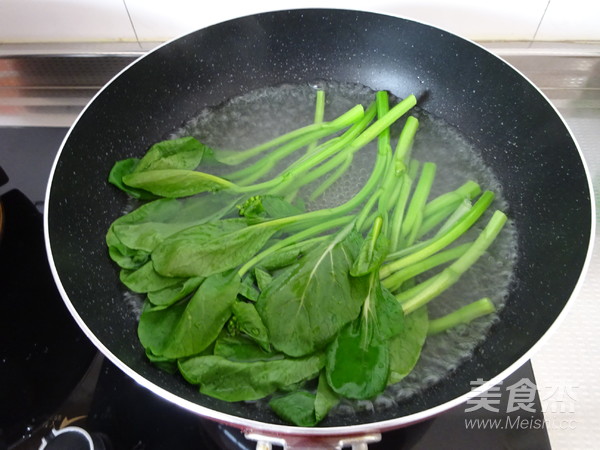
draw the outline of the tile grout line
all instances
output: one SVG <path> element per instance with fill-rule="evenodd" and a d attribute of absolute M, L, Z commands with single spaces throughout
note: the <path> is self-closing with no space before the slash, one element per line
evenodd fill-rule
<path fill-rule="evenodd" d="M 545 7 L 541 17 L 535 30 L 531 41 L 530 46 L 536 41 L 536 38 L 543 21 L 550 5 L 551 0 L 548 0 Z"/>
<path fill-rule="evenodd" d="M 141 45 L 137 31 L 131 16 L 126 0 L 122 0 L 131 26 L 138 46 L 141 50 L 142 49 L 142 45 Z"/>

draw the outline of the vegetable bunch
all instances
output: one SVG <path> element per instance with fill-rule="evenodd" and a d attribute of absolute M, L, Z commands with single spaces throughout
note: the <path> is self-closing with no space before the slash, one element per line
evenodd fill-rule
<path fill-rule="evenodd" d="M 332 121 L 324 121 L 324 91 L 318 91 L 313 123 L 241 152 L 208 148 L 191 136 L 155 143 L 143 157 L 117 161 L 108 177 L 111 183 L 145 203 L 113 222 L 106 237 L 110 256 L 120 269 L 120 280 L 132 291 L 146 295 L 137 333 L 149 360 L 168 371 L 178 372 L 203 393 L 227 401 L 255 400 L 271 396 L 269 404 L 282 419 L 300 426 L 315 426 L 342 399 L 371 399 L 404 378 L 415 366 L 427 336 L 495 311 L 492 302 L 485 297 L 435 321 L 428 318 L 427 303 L 456 282 L 490 246 L 506 221 L 505 214 L 497 210 L 477 238 L 459 245 L 455 242 L 480 219 L 495 197 L 470 179 L 457 189 L 430 200 L 437 166 L 412 158 L 411 151 L 420 121 L 406 114 L 417 104 L 413 95 L 393 105 L 386 91 L 377 92 L 371 105 L 354 107 Z M 330 208 L 310 209 L 312 204 L 346 174 L 357 151 L 371 152 L 375 161 L 369 178 L 349 200 Z M 392 124 L 403 123 L 399 136 L 393 136 Z M 221 176 L 198 170 L 204 167 L 217 168 Z"/>

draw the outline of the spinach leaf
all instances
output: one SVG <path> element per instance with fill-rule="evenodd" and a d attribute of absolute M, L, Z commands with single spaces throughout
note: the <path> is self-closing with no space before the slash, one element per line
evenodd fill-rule
<path fill-rule="evenodd" d="M 328 382 L 335 392 L 348 398 L 361 399 L 371 398 L 379 394 L 386 388 L 389 372 L 389 362 L 388 339 L 404 330 L 404 314 L 401 305 L 392 294 L 382 287 L 377 272 L 372 272 L 368 276 L 369 281 L 359 318 L 340 332 L 336 339 L 329 347 L 326 371 Z"/>
<path fill-rule="evenodd" d="M 249 218 L 271 218 L 271 219 L 287 217 L 301 214 L 305 211 L 292 204 L 279 196 L 266 194 L 253 196 L 246 200 L 243 204 L 238 207 L 240 215 Z"/>
<path fill-rule="evenodd" d="M 114 232 L 114 231 L 111 227 L 106 234 L 106 241 L 110 258 L 121 268 L 133 270 L 139 268 L 149 260 L 150 256 L 149 252 L 143 250 L 133 249 L 123 244 Z"/>
<path fill-rule="evenodd" d="M 232 306 L 236 298 L 240 282 L 239 278 L 235 272 L 228 274 L 216 274 L 206 278 L 189 301 L 166 341 L 163 349 L 155 354 L 171 358 L 182 358 L 200 353 L 213 343 L 232 314 Z"/>
<path fill-rule="evenodd" d="M 122 176 L 122 182 L 128 186 L 145 190 L 161 197 L 173 198 L 186 197 L 201 193 L 233 188 L 234 184 L 222 178 L 207 173 L 190 170 L 180 169 L 157 169 L 139 172 L 135 172 L 128 174 Z"/>
<path fill-rule="evenodd" d="M 273 278 L 268 272 L 264 270 L 259 267 L 254 268 L 254 273 L 257 285 L 259 290 L 261 291 L 266 289 L 267 287 L 271 282 Z"/>
<path fill-rule="evenodd" d="M 421 307 L 405 317 L 405 324 L 403 330 L 389 341 L 390 361 L 390 368 L 388 384 L 393 384 L 399 382 L 412 371 L 418 360 L 427 335 L 428 323 L 428 315 L 426 307 Z"/>
<path fill-rule="evenodd" d="M 381 220 L 376 220 L 374 225 L 363 242 L 358 256 L 354 262 L 350 272 L 352 276 L 358 277 L 363 276 L 375 271 L 378 271 L 387 256 L 390 244 L 389 240 L 381 231 Z"/>
<path fill-rule="evenodd" d="M 269 403 L 274 412 L 283 419 L 298 426 L 315 426 L 324 419 L 332 408 L 339 403 L 340 398 L 330 387 L 326 379 L 325 372 L 321 371 L 319 377 L 316 393 L 309 392 L 304 390 L 297 390 L 287 394 L 273 398 Z"/>
<path fill-rule="evenodd" d="M 273 398 L 268 404 L 276 414 L 283 419 L 298 426 L 308 427 L 315 426 L 317 422 L 315 415 L 315 399 L 316 395 L 305 391 L 295 391 L 285 395 Z"/>
<path fill-rule="evenodd" d="M 255 280 L 251 273 L 250 273 L 242 278 L 242 282 L 240 288 L 239 295 L 244 298 L 250 301 L 255 302 L 258 298 L 260 294 L 259 290 L 255 287 Z"/>
<path fill-rule="evenodd" d="M 260 399 L 278 390 L 294 384 L 314 378 L 325 364 L 325 357 L 321 352 L 301 358 L 251 362 L 238 362 L 214 355 L 194 357 L 179 361 L 179 369 L 184 378 L 191 384 L 200 385 L 200 392 L 225 401 L 248 401 Z"/>
<path fill-rule="evenodd" d="M 169 339 L 181 317 L 187 305 L 187 302 L 180 302 L 168 308 L 155 308 L 148 302 L 146 302 L 142 311 L 138 325 L 137 331 L 138 337 L 147 354 L 151 355 L 155 358 L 165 359 L 169 360 L 174 358 L 165 358 L 163 354 Z"/>
<path fill-rule="evenodd" d="M 270 348 L 268 332 L 253 304 L 241 301 L 236 301 L 233 305 L 233 318 L 235 321 L 235 327 L 259 344 L 262 348 L 269 352 Z"/>
<path fill-rule="evenodd" d="M 266 351 L 257 344 L 257 343 L 246 336 L 242 335 L 231 336 L 224 333 L 216 340 L 214 350 L 214 355 L 223 357 L 232 361 L 244 362 L 267 361 L 277 359 L 283 359 L 284 355 L 281 353 Z"/>
<path fill-rule="evenodd" d="M 171 374 L 177 373 L 178 369 L 177 365 L 177 361 L 173 359 L 162 357 L 164 356 L 157 356 L 147 349 L 146 350 L 146 356 L 150 362 L 151 362 L 162 370 Z"/>
<path fill-rule="evenodd" d="M 316 422 L 317 423 L 321 422 L 326 417 L 330 410 L 338 404 L 341 398 L 330 388 L 324 369 L 320 374 L 318 382 L 314 405 L 314 410 Z"/>
<path fill-rule="evenodd" d="M 157 273 L 154 269 L 152 262 L 150 260 L 138 269 L 132 270 L 122 269 L 120 272 L 120 281 L 128 287 L 132 292 L 143 293 L 164 289 L 183 282 L 183 279 L 179 278 L 175 278 L 165 277 Z"/>
<path fill-rule="evenodd" d="M 131 187 L 123 183 L 123 176 L 130 174 L 135 170 L 140 160 L 136 158 L 129 158 L 123 160 L 117 161 L 113 166 L 108 176 L 108 182 L 135 198 L 142 200 L 147 200 L 156 198 L 156 196 L 144 190 Z"/>
<path fill-rule="evenodd" d="M 262 224 L 247 226 L 244 219 L 224 219 L 222 220 L 191 227 L 171 236 L 161 243 L 152 253 L 152 258 L 156 271 L 166 276 L 179 277 L 199 276 L 204 277 L 238 267 L 257 253 L 277 230 L 274 226 L 261 226 Z"/>
<path fill-rule="evenodd" d="M 389 372 L 389 355 L 387 342 L 377 339 L 372 339 L 366 342 L 359 323 L 352 323 L 343 328 L 329 347 L 327 352 L 326 375 L 329 386 L 338 394 L 351 399 L 367 399 L 372 398 L 379 394 L 385 389 Z"/>
<path fill-rule="evenodd" d="M 200 277 L 191 277 L 193 278 L 184 279 L 173 285 L 159 290 L 152 291 L 147 293 L 147 298 L 153 305 L 158 306 L 166 307 L 184 298 L 189 295 L 197 289 L 204 279 Z"/>
<path fill-rule="evenodd" d="M 355 319 L 360 311 L 364 282 L 349 275 L 349 270 L 360 245 L 360 237 L 351 232 L 345 239 L 340 240 L 336 238 L 327 241 L 313 249 L 282 273 L 275 277 L 271 283 L 261 294 L 257 302 L 257 309 L 267 327 L 272 345 L 277 349 L 291 356 L 297 357 L 312 353 L 328 344 L 345 324 Z"/>
<path fill-rule="evenodd" d="M 136 166 L 133 172 L 138 172 L 161 169 L 181 169 L 194 170 L 200 165 L 204 153 L 208 148 L 193 137 L 183 137 L 178 139 L 165 140 L 152 145 Z"/>
<path fill-rule="evenodd" d="M 236 200 L 230 196 L 216 193 L 187 199 L 159 199 L 145 204 L 131 212 L 115 220 L 111 225 L 110 230 L 118 239 L 120 243 L 132 249 L 137 249 L 151 252 L 156 246 L 170 235 L 192 226 L 222 218 L 230 209 Z"/>

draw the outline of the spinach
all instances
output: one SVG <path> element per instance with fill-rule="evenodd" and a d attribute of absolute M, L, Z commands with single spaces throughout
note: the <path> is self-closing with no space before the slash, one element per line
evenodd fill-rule
<path fill-rule="evenodd" d="M 240 280 L 234 272 L 229 274 L 216 274 L 206 278 L 189 301 L 170 334 L 161 352 L 154 353 L 170 358 L 180 358 L 197 354 L 203 351 L 213 343 L 231 316 L 233 306 L 239 287 Z"/>
<path fill-rule="evenodd" d="M 360 330 L 355 330 L 352 323 L 343 329 L 329 348 L 326 369 L 328 383 L 336 393 L 351 399 L 367 399 L 375 396 L 382 392 L 385 387 L 389 370 L 389 355 L 386 341 L 372 340 L 363 345 L 364 337 Z"/>
<path fill-rule="evenodd" d="M 185 279 L 175 284 L 159 290 L 151 291 L 147 293 L 147 298 L 153 305 L 166 307 L 186 297 L 197 289 L 204 279 L 200 277 L 193 277 L 191 278 Z"/>
<path fill-rule="evenodd" d="M 277 230 L 275 226 L 247 225 L 244 219 L 223 219 L 218 221 L 202 224 L 188 228 L 173 235 L 163 241 L 152 253 L 152 261 L 157 272 L 163 275 L 175 277 L 208 276 L 228 270 L 233 269 L 249 259 L 260 250 Z"/>
<path fill-rule="evenodd" d="M 132 270 L 122 269 L 120 272 L 120 281 L 131 290 L 138 293 L 146 293 L 152 291 L 156 291 L 168 288 L 181 283 L 183 280 L 179 278 L 165 277 L 157 273 L 154 269 L 152 261 L 149 261 L 139 268 Z"/>
<path fill-rule="evenodd" d="M 147 200 L 156 198 L 156 196 L 144 190 L 128 186 L 122 180 L 123 176 L 133 173 L 139 162 L 139 158 L 128 158 L 115 163 L 108 176 L 108 182 L 112 184 L 132 197 L 142 200 Z"/>
<path fill-rule="evenodd" d="M 136 166 L 133 172 L 139 172 L 164 169 L 182 169 L 193 170 L 199 166 L 206 151 L 211 152 L 210 149 L 193 137 L 184 137 L 176 139 L 166 140 L 153 144 Z"/>
<path fill-rule="evenodd" d="M 360 310 L 362 298 L 360 293 L 361 281 L 350 276 L 349 272 L 360 244 L 360 239 L 354 232 L 342 239 L 334 238 L 311 250 L 297 262 L 273 280 L 261 294 L 256 305 L 259 312 L 268 330 L 272 345 L 277 349 L 291 356 L 297 357 L 309 354 L 321 349 L 330 342 L 344 325 L 356 318 Z"/>
<path fill-rule="evenodd" d="M 149 171 L 163 169 L 183 169 L 194 170 L 200 163 L 205 151 L 209 149 L 192 137 L 185 137 L 178 139 L 164 141 L 154 144 L 141 159 L 135 158 L 130 158 L 119 161 L 114 165 L 109 174 L 108 181 L 115 186 L 127 193 L 133 197 L 144 200 L 155 198 L 155 195 L 142 187 L 137 187 L 130 185 L 125 181 L 134 174 Z"/>
<path fill-rule="evenodd" d="M 390 369 L 388 379 L 388 384 L 394 384 L 400 381 L 411 372 L 418 361 L 421 351 L 426 339 L 428 327 L 428 318 L 427 307 L 424 306 L 414 311 L 413 313 L 406 315 L 404 328 L 389 341 Z"/>
<path fill-rule="evenodd" d="M 325 363 L 325 356 L 321 353 L 315 353 L 302 358 L 288 358 L 265 361 L 245 362 L 231 361 L 220 356 L 211 355 L 179 360 L 179 368 L 183 376 L 189 383 L 200 386 L 200 392 L 222 400 L 229 401 L 255 400 L 260 399 L 279 390 L 298 383 L 315 378 Z"/>
<path fill-rule="evenodd" d="M 295 391 L 286 395 L 280 396 L 272 399 L 269 404 L 275 413 L 283 419 L 296 425 L 306 427 L 314 426 L 317 422 L 315 414 L 315 401 L 316 395 L 305 391 Z"/>
<path fill-rule="evenodd" d="M 232 336 L 225 333 L 218 338 L 215 342 L 213 355 L 224 357 L 230 361 L 245 362 L 266 361 L 278 359 L 282 359 L 286 356 L 281 353 L 272 352 L 261 347 L 255 341 L 244 335 L 240 335 Z"/>
<path fill-rule="evenodd" d="M 420 122 L 413 116 L 407 117 L 393 150 L 393 125 L 417 103 L 413 95 L 391 106 L 388 94 L 381 90 L 366 110 L 360 104 L 330 122 L 323 122 L 324 94 L 319 90 L 314 123 L 242 151 L 211 149 L 191 137 L 158 142 L 141 157 L 116 162 L 108 181 L 137 199 L 141 206 L 113 221 L 105 236 L 109 255 L 120 268 L 120 280 L 129 290 L 147 295 L 136 331 L 149 361 L 168 372 L 178 372 L 204 394 L 226 401 L 251 401 L 271 396 L 269 406 L 284 420 L 300 426 L 316 426 L 343 399 L 372 399 L 410 373 L 418 362 L 426 337 L 495 311 L 491 299 L 481 299 L 440 318 L 429 320 L 426 305 L 455 282 L 487 251 L 508 218 L 497 210 L 475 240 L 456 246 L 450 245 L 470 230 L 491 205 L 495 195 L 473 181 L 427 202 L 436 174 L 436 164 L 412 159 L 411 148 Z M 368 179 L 352 198 L 336 206 L 316 210 L 312 202 L 344 176 L 357 152 L 376 139 L 375 163 Z M 211 162 L 230 172 L 223 176 L 197 171 Z M 275 173 L 286 158 L 304 147 L 303 154 Z M 234 167 L 257 156 L 262 156 L 245 167 Z M 300 196 L 309 184 L 309 199 Z"/>
<path fill-rule="evenodd" d="M 273 195 L 256 195 L 249 198 L 242 204 L 238 206 L 241 215 L 248 218 L 280 218 L 298 215 L 304 212 L 302 209 L 290 203 L 281 197 Z"/>
<path fill-rule="evenodd" d="M 233 305 L 233 319 L 235 322 L 236 329 L 244 333 L 262 347 L 266 351 L 270 351 L 270 343 L 267 329 L 253 304 L 241 301 L 236 301 Z"/>

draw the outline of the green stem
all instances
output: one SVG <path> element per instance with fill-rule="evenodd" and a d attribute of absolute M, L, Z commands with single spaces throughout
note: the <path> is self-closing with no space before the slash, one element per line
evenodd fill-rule
<path fill-rule="evenodd" d="M 394 155 L 394 168 L 397 175 L 405 171 L 410 160 L 410 154 L 414 141 L 415 136 L 419 126 L 419 120 L 412 116 L 409 116 L 406 120 L 405 124 L 400 134 Z"/>
<path fill-rule="evenodd" d="M 417 239 L 421 238 L 427 234 L 446 219 L 453 215 L 453 214 L 462 204 L 462 202 L 458 204 L 453 204 L 446 207 L 438 210 L 426 217 L 424 217 L 421 226 L 417 235 Z"/>
<path fill-rule="evenodd" d="M 325 104 L 325 94 L 324 90 L 320 89 L 316 92 L 315 110 L 313 123 L 317 124 L 322 123 L 324 118 Z M 316 147 L 318 143 L 318 138 L 312 142 L 308 145 L 306 152 L 311 153 Z"/>
<path fill-rule="evenodd" d="M 423 210 L 425 205 L 435 178 L 436 170 L 436 165 L 430 161 L 423 164 L 420 176 L 407 210 L 401 229 L 401 240 L 407 245 L 412 245 L 423 220 Z"/>
<path fill-rule="evenodd" d="M 362 231 L 368 216 L 372 209 L 374 205 L 377 201 L 383 190 L 378 189 L 375 194 L 370 197 L 367 201 L 364 207 L 361 211 L 357 217 L 356 224 L 356 230 Z"/>
<path fill-rule="evenodd" d="M 464 215 L 468 213 L 473 206 L 470 201 L 465 199 L 458 206 L 455 210 L 442 225 L 437 232 L 436 235 L 440 235 L 444 233 L 460 220 Z"/>
<path fill-rule="evenodd" d="M 466 324 L 478 318 L 492 313 L 496 311 L 496 308 L 489 298 L 483 298 L 458 309 L 442 317 L 435 319 L 429 321 L 428 336 L 438 334 L 446 331 L 460 324 Z"/>
<path fill-rule="evenodd" d="M 352 163 L 353 159 L 353 155 L 348 155 L 342 163 L 338 167 L 336 171 L 332 174 L 324 181 L 313 191 L 309 197 L 309 201 L 314 201 L 319 197 L 326 191 L 340 178 L 344 175 L 349 168 Z"/>
<path fill-rule="evenodd" d="M 351 142 L 344 150 L 344 155 L 352 154 L 359 150 L 373 140 L 385 129 L 389 127 L 413 107 L 416 105 L 416 97 L 411 95 L 390 109 L 382 118 L 378 119 Z M 328 149 L 325 151 L 315 152 L 315 154 L 295 163 L 290 171 L 297 173 L 306 171 L 327 159 L 339 150 L 334 150 Z"/>
<path fill-rule="evenodd" d="M 399 270 L 383 280 L 382 283 L 388 289 L 393 292 L 399 289 L 404 282 L 417 276 L 433 268 L 458 258 L 464 254 L 472 244 L 472 242 L 468 243 L 462 244 L 447 250 L 442 251 L 433 255 L 428 258 L 413 265 Z"/>
<path fill-rule="evenodd" d="M 238 275 L 241 277 L 262 260 L 277 251 L 290 245 L 304 240 L 312 236 L 317 235 L 323 232 L 346 224 L 352 221 L 353 217 L 351 216 L 343 216 L 321 223 L 289 236 L 279 241 L 252 258 L 238 270 Z M 276 221 L 270 221 L 271 224 Z M 262 224 L 257 224 L 257 226 Z"/>
<path fill-rule="evenodd" d="M 267 173 L 281 160 L 301 148 L 351 125 L 364 122 L 364 117 L 365 113 L 362 105 L 358 105 L 333 121 L 325 124 L 312 124 L 321 128 L 302 135 L 275 150 L 270 154 L 251 165 L 227 175 L 228 178 L 241 180 L 238 184 L 249 184 L 259 179 Z M 329 147 L 333 145 L 342 145 L 337 142 L 340 138 L 333 138 L 312 150 L 320 149 L 324 146 Z"/>
<path fill-rule="evenodd" d="M 409 266 L 430 256 L 452 243 L 468 230 L 488 208 L 494 198 L 494 194 L 490 191 L 485 191 L 467 214 L 450 229 L 445 233 L 428 241 L 426 245 L 420 246 L 418 250 L 382 267 L 380 271 L 380 276 L 384 278 L 404 267 Z"/>
<path fill-rule="evenodd" d="M 435 214 L 441 210 L 453 205 L 456 206 L 466 198 L 470 200 L 481 194 L 481 189 L 478 183 L 470 180 L 465 183 L 461 186 L 453 191 L 445 193 L 428 202 L 424 210 L 424 218 L 426 219 L 430 216 Z"/>
<path fill-rule="evenodd" d="M 469 181 L 455 190 L 441 195 L 425 205 L 422 224 L 417 234 L 417 238 L 422 237 L 433 229 L 454 213 L 465 201 L 470 201 L 482 192 L 477 182 Z"/>
<path fill-rule="evenodd" d="M 236 192 L 254 192 L 266 189 L 271 189 L 275 187 L 289 179 L 294 179 L 301 174 L 311 169 L 329 158 L 340 150 L 339 146 L 330 146 L 305 156 L 293 164 L 280 175 L 268 181 L 254 185 L 238 187 Z M 416 103 L 416 97 L 411 95 L 390 109 L 390 111 L 372 124 L 358 136 L 344 149 L 343 153 L 344 157 L 355 153 L 374 139 L 386 128 L 390 126 L 412 108 Z"/>
<path fill-rule="evenodd" d="M 390 250 L 393 252 L 398 250 L 400 245 L 401 229 L 406 208 L 412 187 L 413 182 L 420 165 L 418 161 L 412 160 L 409 165 L 408 171 L 403 174 L 402 181 L 402 186 L 392 214 L 390 233 Z"/>
<path fill-rule="evenodd" d="M 458 281 L 462 274 L 470 268 L 490 246 L 503 227 L 507 219 L 506 215 L 500 211 L 496 211 L 486 226 L 468 250 L 454 262 L 440 273 L 434 277 L 435 281 L 417 294 L 403 303 L 402 304 L 404 312 L 408 314 L 423 306 Z"/>
<path fill-rule="evenodd" d="M 361 119 L 364 113 L 364 109 L 362 105 L 357 105 L 333 120 L 328 122 L 314 123 L 282 135 L 262 144 L 243 151 L 222 151 L 223 156 L 217 159 L 224 164 L 234 165 L 239 164 L 253 157 L 257 156 L 263 152 L 272 148 L 283 144 L 290 141 L 296 142 L 299 138 L 303 143 L 296 149 L 308 144 L 318 136 L 326 136 L 346 127 L 356 122 Z M 281 152 L 277 150 L 278 155 Z"/>
<path fill-rule="evenodd" d="M 292 164 L 281 176 L 283 178 L 280 183 L 273 187 L 270 194 L 277 195 L 286 190 L 293 192 L 298 190 L 303 186 L 323 176 L 338 167 L 346 161 L 348 155 L 343 153 L 333 157 L 324 163 L 312 170 L 300 179 L 295 176 L 290 176 L 289 173 L 294 171 L 296 166 L 301 162 L 311 158 L 306 156 Z M 334 153 L 342 150 L 350 144 L 369 124 L 375 116 L 375 103 L 373 103 L 366 111 L 361 120 L 355 124 L 341 136 L 333 139 L 318 146 L 313 153 L 329 152 L 333 151 Z"/>

